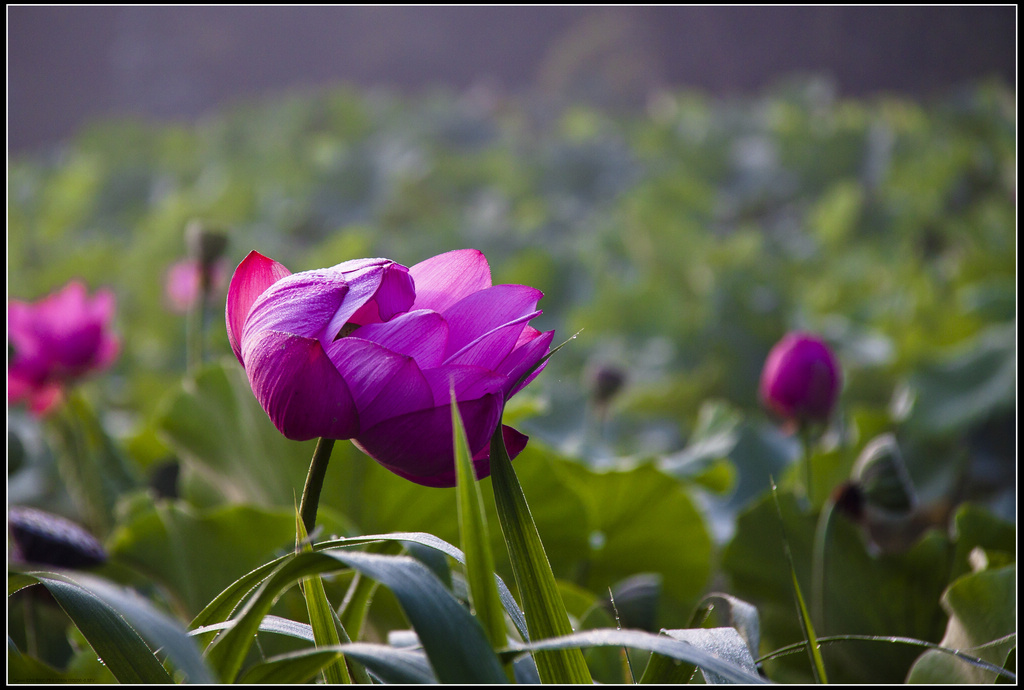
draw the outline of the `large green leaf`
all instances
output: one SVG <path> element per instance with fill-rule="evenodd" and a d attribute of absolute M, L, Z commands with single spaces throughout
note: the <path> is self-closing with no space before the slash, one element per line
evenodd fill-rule
<path fill-rule="evenodd" d="M 1016 647 L 1017 620 L 1016 611 L 1016 565 L 1008 566 L 966 575 L 956 580 L 943 595 L 942 603 L 950 617 L 941 645 L 946 648 L 964 651 L 1001 667 L 1006 663 L 1008 654 Z M 906 680 L 913 683 L 992 683 L 996 678 L 996 674 L 965 662 L 954 656 L 928 650 L 914 665 Z"/>
<path fill-rule="evenodd" d="M 290 510 L 265 510 L 247 504 L 210 510 L 196 510 L 183 501 L 137 504 L 131 517 L 116 530 L 109 543 L 110 551 L 116 558 L 163 585 L 175 595 L 186 615 L 197 613 L 235 579 L 264 563 L 294 544 L 294 518 Z"/>
<path fill-rule="evenodd" d="M 633 574 L 647 572 L 662 573 L 664 591 L 687 608 L 695 604 L 710 574 L 711 542 L 703 520 L 686 491 L 677 481 L 650 465 L 642 465 L 629 470 L 596 472 L 576 463 L 552 460 L 548 467 L 564 489 L 576 495 L 586 508 L 587 531 L 590 541 L 585 558 L 575 566 L 584 573 L 583 584 L 593 591 L 602 592 L 615 583 Z"/>
<path fill-rule="evenodd" d="M 293 507 L 295 496 L 300 495 L 314 444 L 289 441 L 278 432 L 256 400 L 243 370 L 236 360 L 225 360 L 200 368 L 192 378 L 185 379 L 181 388 L 165 400 L 157 421 L 157 427 L 163 439 L 178 454 L 188 472 L 193 472 L 224 500 L 235 502 L 247 501 L 266 506 Z M 327 481 L 325 492 L 335 486 Z"/>
<path fill-rule="evenodd" d="M 936 435 L 955 433 L 1002 410 L 1012 409 L 1017 398 L 1014 383 L 1016 376 L 1016 324 L 991 326 L 975 339 L 959 347 L 941 361 L 922 370 L 912 379 L 916 400 L 908 422 L 911 427 Z"/>
<path fill-rule="evenodd" d="M 98 535 L 106 536 L 113 527 L 116 502 L 120 495 L 138 486 L 138 479 L 133 468 L 128 462 L 119 446 L 112 440 L 93 406 L 81 393 L 76 391 L 71 393 L 47 422 L 53 432 L 52 437 L 57 443 L 57 462 L 64 485 L 71 495 L 86 524 Z"/>

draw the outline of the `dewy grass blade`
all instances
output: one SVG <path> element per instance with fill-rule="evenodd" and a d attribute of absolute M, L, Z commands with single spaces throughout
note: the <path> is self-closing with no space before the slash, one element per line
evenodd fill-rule
<path fill-rule="evenodd" d="M 483 684 L 508 682 L 498 658 L 479 623 L 441 583 L 437 576 L 417 560 L 407 556 L 390 556 L 338 550 L 321 553 L 339 561 L 378 581 L 395 595 L 418 637 L 439 681 L 445 683 Z"/>
<path fill-rule="evenodd" d="M 338 568 L 336 564 L 316 553 L 303 552 L 289 555 L 278 560 L 272 574 L 264 580 L 238 613 L 231 628 L 217 636 L 207 649 L 206 656 L 225 682 L 235 682 L 245 657 L 252 645 L 254 637 L 263 618 L 281 593 L 304 577 Z"/>
<path fill-rule="evenodd" d="M 239 680 L 240 684 L 256 684 L 263 685 L 308 683 L 315 676 L 342 657 L 341 651 L 336 649 L 315 648 L 303 650 L 271 658 L 248 669 Z"/>
<path fill-rule="evenodd" d="M 752 671 L 753 661 L 743 648 L 744 664 L 737 658 L 731 658 L 708 651 L 686 641 L 675 639 L 670 635 L 691 631 L 665 631 L 671 634 L 656 634 L 638 630 L 619 630 L 608 628 L 580 632 L 565 636 L 537 641 L 501 652 L 503 656 L 518 656 L 528 651 L 563 649 L 572 648 L 576 649 L 596 647 L 625 647 L 650 651 L 678 661 L 692 664 L 734 683 L 759 684 L 768 682 Z"/>
<path fill-rule="evenodd" d="M 416 560 L 406 556 L 389 556 L 335 549 L 294 553 L 282 559 L 272 575 L 264 580 L 235 617 L 232 627 L 218 636 L 207 650 L 207 657 L 224 679 L 234 681 L 238 676 L 244 660 L 252 645 L 254 635 L 273 604 L 283 591 L 305 577 L 324 574 L 350 567 L 379 582 L 394 593 L 422 643 L 440 682 L 476 684 L 508 682 L 502 667 L 479 623 L 440 582 L 434 574 Z"/>
<path fill-rule="evenodd" d="M 493 487 L 499 521 L 509 552 L 514 574 L 522 597 L 532 641 L 572 634 L 572 630 L 564 604 L 538 532 L 504 444 L 500 422 L 491 441 L 490 459 Z M 542 683 L 556 683 L 589 684 L 593 682 L 582 653 L 577 647 L 540 651 L 534 655 Z"/>
<path fill-rule="evenodd" d="M 461 550 L 445 541 L 431 534 L 419 532 L 397 532 L 354 538 L 341 539 L 318 543 L 314 550 L 326 550 L 374 542 L 410 542 L 429 547 L 447 555 L 460 563 L 465 564 L 465 555 Z M 500 599 L 507 613 L 524 640 L 529 639 L 529 635 L 524 616 L 508 587 L 496 573 L 494 577 Z"/>
<path fill-rule="evenodd" d="M 969 664 L 1001 676 L 1012 682 L 1016 683 L 1016 674 L 975 656 L 967 654 L 961 650 L 947 648 L 935 643 L 916 639 L 894 636 L 876 636 L 868 635 L 848 634 L 818 638 L 818 644 L 822 646 L 845 642 L 857 641 L 866 642 L 877 642 L 915 646 L 951 655 Z M 758 664 L 792 654 L 799 653 L 805 646 L 805 642 L 799 642 L 780 648 L 758 659 Z M 993 641 L 989 644 L 998 644 L 1016 635 L 1010 635 Z"/>
<path fill-rule="evenodd" d="M 191 630 L 208 628 L 228 620 L 247 595 L 257 593 L 260 585 L 292 556 L 282 556 L 255 569 L 237 580 L 226 588 L 198 614 L 189 626 Z M 335 539 L 314 545 L 314 551 L 322 551 L 360 546 L 383 542 L 414 542 L 437 550 L 464 564 L 465 556 L 460 549 L 433 535 L 420 532 L 404 532 Z M 522 612 L 507 586 L 496 574 L 495 581 L 505 610 L 524 639 L 529 638 L 526 622 Z M 212 633 L 201 633 L 199 638 L 208 644 L 212 641 Z M 348 620 L 348 611 L 344 619 Z"/>
<path fill-rule="evenodd" d="M 494 579 L 494 560 L 490 547 L 480 488 L 475 476 L 466 434 L 454 390 L 451 391 L 452 417 L 457 480 L 457 503 L 461 543 L 466 559 L 465 567 L 470 601 L 475 615 L 482 625 L 494 649 L 505 647 L 507 640 L 503 610 Z"/>
<path fill-rule="evenodd" d="M 791 551 L 782 520 L 782 513 L 778 501 L 777 488 L 772 481 L 772 494 L 775 501 L 780 527 L 783 531 L 782 542 L 786 557 L 789 564 L 800 621 L 805 636 L 806 646 L 810 659 L 812 671 L 818 684 L 828 683 L 823 660 L 810 615 L 800 588 L 794 565 Z"/>
<path fill-rule="evenodd" d="M 120 683 L 154 683 L 171 684 L 173 680 L 154 653 L 142 638 L 115 609 L 91 594 L 87 589 L 54 573 L 38 573 L 37 581 L 47 589 L 86 639 L 102 662 Z"/>

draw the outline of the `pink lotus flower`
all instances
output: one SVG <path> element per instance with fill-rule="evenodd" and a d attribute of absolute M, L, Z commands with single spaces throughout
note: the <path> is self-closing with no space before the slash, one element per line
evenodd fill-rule
<path fill-rule="evenodd" d="M 827 421 L 836 403 L 841 386 L 841 371 L 835 355 L 823 341 L 812 334 L 795 332 L 787 335 L 772 348 L 765 363 L 760 382 L 760 396 L 763 403 L 782 417 L 796 422 Z"/>
<path fill-rule="evenodd" d="M 449 391 L 455 390 L 478 477 L 489 475 L 489 441 L 500 420 L 503 404 L 538 374 L 541 367 L 526 376 L 548 352 L 554 331 L 541 333 L 527 324 L 542 312 L 535 308 L 543 293 L 524 285 L 492 285 L 488 263 L 480 251 L 465 249 L 438 255 L 409 268 L 386 259 L 353 259 L 330 268 L 291 274 L 283 265 L 253 251 L 237 267 L 228 290 L 226 322 L 230 345 L 246 372 L 255 395 L 279 431 L 294 441 L 317 437 L 352 440 L 366 453 L 397 475 L 426 486 L 445 487 L 455 483 Z M 527 437 L 505 425 L 502 432 L 512 458 L 525 447 Z"/>
<path fill-rule="evenodd" d="M 58 402 L 63 387 L 90 372 L 105 369 L 113 362 L 119 352 L 119 340 L 110 330 L 109 325 L 115 311 L 115 297 L 109 290 L 99 290 L 91 300 L 87 295 L 84 283 L 73 281 L 61 290 L 35 303 L 28 303 L 11 300 L 8 305 L 8 338 L 13 351 L 8 368 L 8 403 L 27 398 L 31 410 L 38 415 L 44 414 Z"/>

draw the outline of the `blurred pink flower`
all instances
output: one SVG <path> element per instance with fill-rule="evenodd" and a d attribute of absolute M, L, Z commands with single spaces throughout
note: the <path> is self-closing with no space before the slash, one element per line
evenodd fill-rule
<path fill-rule="evenodd" d="M 825 421 L 829 418 L 836 404 L 842 381 L 841 371 L 837 358 L 825 342 L 813 334 L 796 332 L 788 334 L 773 347 L 766 360 L 760 382 L 760 398 L 765 405 L 785 419 L 798 422 Z"/>
<path fill-rule="evenodd" d="M 165 289 L 165 295 L 172 310 L 179 313 L 186 313 L 189 308 L 200 296 L 202 275 L 200 261 L 193 259 L 185 259 L 172 265 L 166 274 Z M 216 261 L 211 268 L 210 282 L 211 288 L 215 289 L 223 286 L 227 277 L 227 264 L 223 261 Z"/>
<path fill-rule="evenodd" d="M 8 302 L 8 336 L 11 352 L 8 367 L 8 403 L 27 399 L 31 411 L 40 416 L 49 410 L 59 401 L 63 387 L 90 372 L 105 369 L 113 362 L 119 351 L 119 339 L 109 328 L 116 307 L 113 293 L 108 290 L 99 290 L 92 299 L 87 296 L 85 284 L 73 280 L 61 290 L 32 304 L 15 300 Z"/>

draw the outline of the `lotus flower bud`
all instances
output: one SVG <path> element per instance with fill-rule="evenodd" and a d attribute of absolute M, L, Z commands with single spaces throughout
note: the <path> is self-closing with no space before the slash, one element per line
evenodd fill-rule
<path fill-rule="evenodd" d="M 186 239 L 186 244 L 189 256 L 196 260 L 200 268 L 205 274 L 209 274 L 214 266 L 223 255 L 227 245 L 227 238 L 226 233 L 208 228 L 199 221 L 193 221 L 188 224 L 185 231 Z"/>
<path fill-rule="evenodd" d="M 611 365 L 599 365 L 589 374 L 591 392 L 594 403 L 600 406 L 607 405 L 622 389 L 626 382 L 626 373 L 621 369 Z"/>
<path fill-rule="evenodd" d="M 760 398 L 766 406 L 784 418 L 802 423 L 811 422 L 824 422 L 829 418 L 835 406 L 841 386 L 841 372 L 838 361 L 829 347 L 820 339 L 812 334 L 796 332 L 787 335 L 772 348 L 765 363 L 760 380 Z"/>

